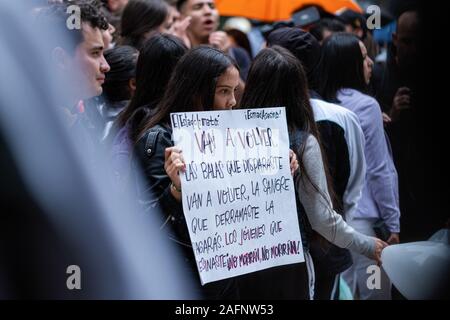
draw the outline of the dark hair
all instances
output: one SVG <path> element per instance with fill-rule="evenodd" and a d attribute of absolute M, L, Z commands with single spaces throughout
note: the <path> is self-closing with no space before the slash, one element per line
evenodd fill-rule
<path fill-rule="evenodd" d="M 321 146 L 319 133 L 314 118 L 314 114 L 311 106 L 306 75 L 299 60 L 286 49 L 279 46 L 275 46 L 262 50 L 255 58 L 250 69 L 244 94 L 241 101 L 241 106 L 248 108 L 277 107 L 285 106 L 286 112 L 286 117 L 290 135 L 294 130 L 300 130 L 312 135 L 316 138 L 320 146 L 327 180 L 328 192 L 333 202 L 335 198 L 335 193 L 331 181 L 331 177 L 327 168 L 327 160 Z M 304 166 L 303 161 L 299 160 L 300 172 L 312 184 L 313 188 L 325 198 L 325 194 L 312 182 L 306 169 Z M 305 147 L 305 142 L 299 150 L 294 150 L 298 155 L 299 159 L 303 158 Z"/>
<path fill-rule="evenodd" d="M 345 25 L 340 21 L 336 19 L 328 18 L 324 18 L 320 20 L 320 21 L 309 28 L 309 32 L 320 42 L 324 40 L 323 38 L 323 34 L 324 30 L 328 30 L 332 32 L 332 33 L 339 32 L 345 32 Z"/>
<path fill-rule="evenodd" d="M 345 25 L 349 25 L 354 29 L 360 29 L 363 31 L 363 35 L 361 39 L 361 40 L 365 40 L 368 31 L 366 23 L 366 19 L 363 14 L 362 14 L 350 9 L 347 9 L 339 14 L 336 18 L 340 21 Z"/>
<path fill-rule="evenodd" d="M 123 127 L 135 111 L 139 108 L 145 106 L 151 109 L 155 108 L 162 98 L 164 94 L 172 72 L 180 58 L 186 53 L 187 49 L 181 40 L 174 36 L 165 34 L 156 34 L 149 39 L 144 43 L 139 55 L 136 70 L 136 90 L 134 95 L 129 104 L 119 117 L 119 126 Z M 135 140 L 139 128 L 130 128 L 130 139 Z"/>
<path fill-rule="evenodd" d="M 274 47 L 264 49 L 256 56 L 250 68 L 245 90 L 241 102 L 241 107 L 246 108 L 277 107 L 285 106 L 286 110 L 286 115 L 288 127 L 290 133 L 298 129 L 310 134 L 319 139 L 318 131 L 314 119 L 314 115 L 310 103 L 306 76 L 300 61 L 286 49 L 279 46 L 272 46 Z M 300 158 L 303 155 L 304 147 L 300 150 L 296 150 Z M 299 160 L 302 172 L 306 172 L 302 166 L 302 161 Z"/>
<path fill-rule="evenodd" d="M 238 46 L 246 50 L 249 55 L 249 57 L 253 57 L 252 51 L 249 39 L 245 33 L 237 29 L 229 29 L 225 32 L 231 37 L 232 37 Z"/>
<path fill-rule="evenodd" d="M 315 37 L 310 33 L 296 27 L 294 28 L 281 28 L 276 30 L 269 35 L 267 41 L 267 45 L 270 47 L 277 45 L 289 50 L 301 63 L 307 75 L 309 88 L 316 90 L 318 81 L 318 68 L 320 64 L 321 46 Z"/>
<path fill-rule="evenodd" d="M 367 87 L 364 76 L 363 57 L 359 43 L 360 41 L 355 35 L 346 33 L 337 33 L 325 40 L 322 49 L 322 54 L 320 70 L 320 78 L 319 89 L 320 93 L 324 99 L 330 102 L 335 102 L 340 103 L 337 99 L 337 91 L 343 88 L 350 88 L 365 92 Z"/>
<path fill-rule="evenodd" d="M 182 11 L 181 10 L 183 6 L 188 0 L 176 0 L 176 6 L 178 11 Z"/>
<path fill-rule="evenodd" d="M 168 14 L 168 4 L 161 0 L 130 0 L 124 9 L 121 21 L 121 36 L 122 38 L 121 43 L 125 45 L 130 45 L 140 49 L 140 48 L 145 40 L 145 35 L 151 31 L 156 29 L 163 24 Z"/>
<path fill-rule="evenodd" d="M 241 102 L 241 106 L 256 108 L 254 107 L 286 106 L 286 116 L 290 130 L 299 129 L 312 134 L 317 137 L 318 136 L 313 114 L 309 100 L 308 85 L 306 75 L 300 61 L 291 53 L 286 49 L 279 46 L 272 46 L 274 47 L 264 49 L 258 54 L 251 65 L 244 93 Z"/>
<path fill-rule="evenodd" d="M 98 3 L 94 0 L 75 0 L 69 2 L 59 3 L 55 3 L 42 8 L 38 12 L 36 19 L 36 23 L 45 30 L 57 31 L 53 36 L 46 40 L 47 45 L 49 50 L 57 47 L 61 47 L 71 54 L 75 53 L 76 47 L 84 41 L 82 30 L 82 28 L 78 29 L 76 28 L 70 30 L 67 26 L 67 22 L 71 15 L 71 12 L 67 13 L 68 6 L 76 5 L 80 10 L 80 17 L 81 23 L 87 23 L 93 28 L 97 28 L 101 30 L 108 30 L 108 23 L 105 17 L 99 10 Z"/>
<path fill-rule="evenodd" d="M 239 68 L 236 63 L 231 57 L 219 50 L 208 46 L 199 46 L 189 51 L 182 57 L 176 66 L 170 79 L 162 101 L 158 105 L 156 113 L 145 126 L 141 133 L 141 136 L 147 130 L 160 122 L 169 123 L 170 121 L 169 116 L 171 112 L 180 112 L 205 111 L 212 110 L 214 102 L 216 85 L 219 77 L 226 72 L 227 69 L 232 66 L 239 70 Z"/>
<path fill-rule="evenodd" d="M 166 2 L 167 3 L 171 6 L 177 7 L 178 0 L 165 0 Z"/>
<path fill-rule="evenodd" d="M 129 80 L 136 77 L 136 64 L 138 57 L 138 52 L 136 48 L 129 46 L 118 46 L 105 51 L 104 55 L 106 60 L 110 66 L 110 71 L 105 74 L 105 82 L 103 85 L 103 92 L 102 96 L 108 101 L 113 102 L 128 100 L 131 98 L 131 94 L 129 90 Z"/>

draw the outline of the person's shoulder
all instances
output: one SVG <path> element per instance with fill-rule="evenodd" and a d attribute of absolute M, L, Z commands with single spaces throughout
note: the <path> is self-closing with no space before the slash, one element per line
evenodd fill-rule
<path fill-rule="evenodd" d="M 335 122 L 341 126 L 346 127 L 349 122 L 354 122 L 358 123 L 356 114 L 352 111 L 342 106 L 335 104 L 316 99 L 311 99 L 311 104 L 313 108 L 314 114 L 316 121 L 327 120 Z"/>
<path fill-rule="evenodd" d="M 156 124 L 156 125 L 149 128 L 145 131 L 141 138 L 141 139 L 150 135 L 157 133 L 167 133 L 171 134 L 171 129 L 168 127 L 162 124 Z"/>
<path fill-rule="evenodd" d="M 318 139 L 313 135 L 308 133 L 305 137 L 305 146 L 303 155 L 303 159 L 305 160 L 310 159 L 308 160 L 314 162 L 318 162 L 321 158 L 322 157 L 321 152 L 321 148 Z"/>
<path fill-rule="evenodd" d="M 309 133 L 306 133 L 304 134 L 305 150 L 312 149 L 316 149 L 320 151 L 320 145 L 318 140 L 313 134 Z"/>
<path fill-rule="evenodd" d="M 324 115 L 330 116 L 337 115 L 341 115 L 346 116 L 354 114 L 353 112 L 339 105 L 321 100 L 317 99 L 311 99 L 311 104 L 313 107 L 313 111 L 318 113 L 322 113 Z"/>
<path fill-rule="evenodd" d="M 364 109 L 373 107 L 374 105 L 379 106 L 378 101 L 377 103 L 376 99 L 371 96 L 360 91 L 354 89 L 346 88 L 347 89 L 342 89 L 340 90 L 338 95 L 338 99 L 343 102 L 343 104 L 349 103 L 353 104 L 358 107 Z"/>
<path fill-rule="evenodd" d="M 309 146 L 317 144 L 318 146 L 318 141 L 314 136 L 314 135 L 308 132 L 299 129 L 295 129 L 289 133 L 290 139 L 291 141 L 291 145 L 295 145 L 299 146 L 304 144 L 305 146 Z"/>
<path fill-rule="evenodd" d="M 241 47 L 231 47 L 230 50 L 233 56 L 235 56 L 236 59 L 240 59 L 251 60 L 251 58 L 245 49 Z"/>
<path fill-rule="evenodd" d="M 146 130 L 138 140 L 135 146 L 140 149 L 144 149 L 148 152 L 155 152 L 157 147 L 165 147 L 171 145 L 171 137 L 172 133 L 170 128 L 162 124 L 158 124 Z"/>

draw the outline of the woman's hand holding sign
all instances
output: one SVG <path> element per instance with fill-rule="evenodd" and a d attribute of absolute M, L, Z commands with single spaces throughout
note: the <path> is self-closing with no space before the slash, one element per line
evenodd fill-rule
<path fill-rule="evenodd" d="M 177 147 L 171 147 L 165 149 L 165 161 L 164 168 L 167 174 L 171 180 L 171 192 L 176 200 L 181 201 L 181 182 L 179 174 L 180 171 L 183 172 L 187 169 L 182 155 L 182 150 Z"/>
<path fill-rule="evenodd" d="M 292 176 L 295 176 L 295 174 L 299 168 L 299 164 L 298 162 L 296 153 L 292 150 L 290 148 L 289 152 L 290 162 L 290 168 Z"/>

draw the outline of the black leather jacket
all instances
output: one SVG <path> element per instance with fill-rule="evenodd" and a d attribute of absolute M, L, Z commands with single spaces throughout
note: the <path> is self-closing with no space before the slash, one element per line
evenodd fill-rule
<path fill-rule="evenodd" d="M 168 227 L 168 231 L 172 240 L 186 247 L 192 252 L 190 239 L 182 207 L 182 203 L 177 201 L 172 195 L 170 189 L 171 180 L 167 175 L 164 168 L 165 156 L 165 149 L 173 145 L 171 128 L 164 125 L 156 125 L 148 130 L 135 146 L 133 151 L 132 170 L 134 173 L 143 172 L 143 178 L 140 183 L 136 183 L 137 195 L 140 203 L 143 205 L 146 212 L 155 212 L 154 208 L 159 208 L 163 215 L 162 227 Z"/>
<path fill-rule="evenodd" d="M 183 257 L 187 264 L 185 270 L 191 274 L 191 276 L 197 279 L 198 287 L 196 291 L 199 295 L 207 299 L 239 299 L 239 291 L 235 277 L 210 283 L 201 286 L 195 258 L 187 226 L 182 207 L 182 203 L 177 201 L 172 195 L 170 189 L 171 180 L 167 175 L 164 168 L 165 156 L 165 148 L 173 146 L 171 127 L 160 124 L 149 129 L 137 143 L 134 149 L 132 163 L 132 172 L 137 173 L 144 173 L 143 183 L 137 183 L 137 192 L 139 201 L 143 204 L 145 210 L 152 214 L 158 210 L 153 209 L 158 207 L 163 214 L 162 226 L 167 229 L 171 240 L 175 241 L 183 251 Z"/>

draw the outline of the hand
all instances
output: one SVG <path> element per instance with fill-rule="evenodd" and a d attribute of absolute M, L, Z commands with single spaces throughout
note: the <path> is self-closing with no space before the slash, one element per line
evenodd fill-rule
<path fill-rule="evenodd" d="M 226 33 L 222 31 L 217 31 L 212 33 L 211 33 L 209 37 L 209 43 L 214 47 L 226 53 L 227 53 L 231 46 L 231 42 Z"/>
<path fill-rule="evenodd" d="M 410 96 L 411 94 L 411 90 L 406 87 L 402 87 L 397 90 L 397 91 L 394 97 L 392 107 L 390 112 L 390 116 L 392 120 L 392 121 L 396 121 L 400 115 L 401 111 L 404 110 L 409 109 L 411 106 L 411 100 Z"/>
<path fill-rule="evenodd" d="M 187 16 L 182 20 L 177 20 L 177 21 L 173 23 L 172 27 L 169 29 L 169 33 L 177 37 L 183 41 L 187 48 L 191 48 L 191 43 L 189 38 L 187 34 L 187 30 L 191 22 L 192 18 L 191 16 Z"/>
<path fill-rule="evenodd" d="M 370 258 L 376 261 L 378 266 L 381 266 L 381 254 L 383 249 L 389 245 L 385 242 L 377 238 L 373 238 L 375 241 L 375 250 L 369 258 Z"/>
<path fill-rule="evenodd" d="M 167 174 L 177 189 L 181 190 L 181 180 L 179 174 L 180 171 L 183 172 L 185 171 L 186 167 L 184 160 L 181 153 L 182 153 L 181 149 L 175 147 L 165 148 L 165 161 L 164 168 Z M 171 191 L 175 198 L 179 200 L 181 199 L 181 195 L 178 191 L 178 195 L 171 187 Z"/>
<path fill-rule="evenodd" d="M 299 168 L 299 164 L 297 158 L 297 156 L 294 151 L 290 149 L 289 152 L 290 161 L 290 165 L 291 175 L 294 176 L 296 172 Z"/>
<path fill-rule="evenodd" d="M 385 126 L 392 122 L 392 120 L 387 114 L 383 112 L 382 114 L 383 122 L 384 126 Z"/>
<path fill-rule="evenodd" d="M 386 242 L 390 245 L 397 244 L 401 243 L 400 242 L 399 237 L 399 233 L 391 233 L 390 237 L 388 238 Z"/>

